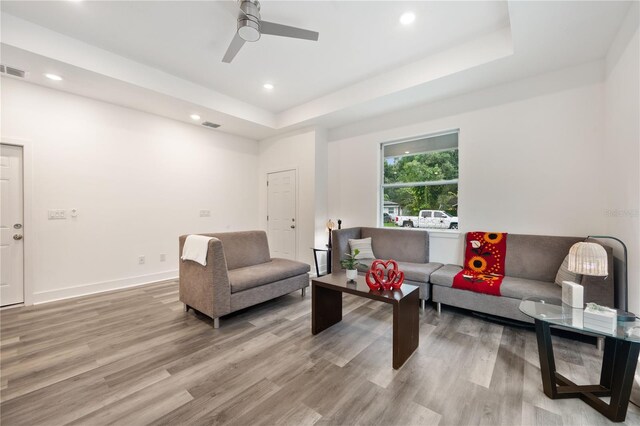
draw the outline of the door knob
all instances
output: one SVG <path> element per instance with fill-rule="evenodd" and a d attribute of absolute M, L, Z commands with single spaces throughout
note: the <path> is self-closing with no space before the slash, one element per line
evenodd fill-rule
<path fill-rule="evenodd" d="M 295 225 L 291 225 L 290 227 L 291 229 L 295 229 Z"/>
<path fill-rule="evenodd" d="M 21 240 L 23 237 L 23 235 L 19 234 L 14 234 L 13 237 L 14 240 Z"/>

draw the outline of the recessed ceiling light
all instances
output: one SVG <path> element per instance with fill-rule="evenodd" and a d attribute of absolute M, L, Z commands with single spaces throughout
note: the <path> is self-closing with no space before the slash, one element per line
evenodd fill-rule
<path fill-rule="evenodd" d="M 63 78 L 55 74 L 52 74 L 48 73 L 43 75 L 48 78 L 48 79 L 56 81 L 60 81 L 64 79 Z"/>
<path fill-rule="evenodd" d="M 271 83 L 266 83 L 262 86 L 267 90 L 272 90 L 274 89 L 274 85 Z"/>
<path fill-rule="evenodd" d="M 190 118 L 195 121 L 200 120 L 201 117 L 197 114 L 192 114 L 191 113 Z"/>
<path fill-rule="evenodd" d="M 412 24 L 415 20 L 416 16 L 413 12 L 406 12 L 401 15 L 399 20 L 402 25 L 408 25 Z"/>

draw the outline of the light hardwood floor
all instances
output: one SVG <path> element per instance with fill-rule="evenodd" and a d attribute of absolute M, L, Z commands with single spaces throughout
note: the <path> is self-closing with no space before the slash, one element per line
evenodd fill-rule
<path fill-rule="evenodd" d="M 532 331 L 488 322 L 465 313 L 445 308 L 440 316 L 430 307 L 420 313 L 420 346 L 403 367 L 395 372 L 391 367 L 391 307 L 345 294 L 343 322 L 316 336 L 311 336 L 309 291 L 304 299 L 296 292 L 221 320 L 221 329 L 213 329 L 208 319 L 184 312 L 178 300 L 177 282 L 167 282 L 131 289 L 31 307 L 0 311 L 1 329 L 0 367 L 1 387 L 0 418 L 2 425 L 120 424 L 129 425 L 235 424 L 240 425 L 280 424 L 301 425 L 310 424 L 451 425 L 474 424 L 503 425 L 595 425 L 611 423 L 580 400 L 549 400 L 542 392 L 535 335 Z M 593 345 L 554 337 L 558 369 L 579 384 L 598 381 L 601 356 Z M 640 424 L 640 409 L 630 406 L 626 424 Z"/>

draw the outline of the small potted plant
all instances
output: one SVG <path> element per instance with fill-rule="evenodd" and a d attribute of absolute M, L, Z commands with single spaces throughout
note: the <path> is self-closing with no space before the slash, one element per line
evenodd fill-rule
<path fill-rule="evenodd" d="M 360 252 L 359 249 L 355 249 L 352 253 L 346 254 L 344 259 L 340 262 L 342 267 L 346 269 L 346 274 L 347 278 L 350 282 L 354 281 L 357 276 L 357 267 L 359 263 L 356 257 L 358 256 Z"/>

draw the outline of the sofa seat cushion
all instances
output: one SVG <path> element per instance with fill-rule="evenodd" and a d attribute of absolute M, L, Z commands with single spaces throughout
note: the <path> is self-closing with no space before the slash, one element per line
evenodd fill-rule
<path fill-rule="evenodd" d="M 517 299 L 521 299 L 526 297 L 561 298 L 561 288 L 553 283 L 507 276 L 505 276 L 500 287 L 501 296 Z M 454 277 L 462 270 L 461 266 L 448 264 L 435 271 L 431 276 L 430 281 L 433 285 L 437 285 L 447 287 L 452 287 Z"/>
<path fill-rule="evenodd" d="M 430 279 L 431 284 L 436 285 L 447 287 L 452 287 L 454 277 L 462 270 L 461 266 L 451 264 L 447 264 L 432 273 Z"/>
<path fill-rule="evenodd" d="M 274 258 L 268 262 L 231 270 L 228 271 L 231 293 L 235 293 L 275 282 L 309 272 L 310 268 L 307 264 L 286 259 Z"/>
<path fill-rule="evenodd" d="M 517 299 L 522 299 L 526 297 L 555 298 L 562 298 L 562 289 L 554 283 L 514 277 L 505 276 L 500 287 L 501 296 Z"/>
<path fill-rule="evenodd" d="M 399 270 L 404 272 L 406 280 L 428 283 L 432 273 L 442 266 L 442 264 L 434 262 L 424 263 L 398 262 L 398 266 Z M 358 271 L 363 272 L 368 271 L 375 259 L 364 259 L 359 261 Z"/>

